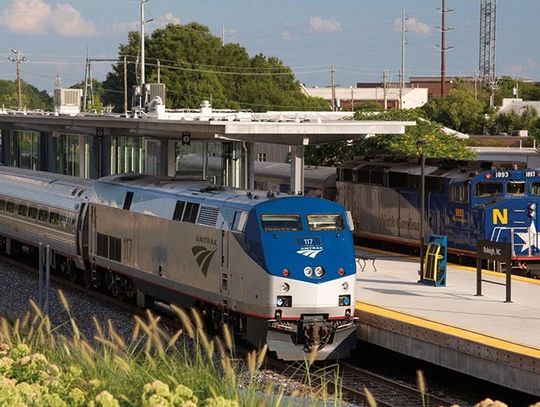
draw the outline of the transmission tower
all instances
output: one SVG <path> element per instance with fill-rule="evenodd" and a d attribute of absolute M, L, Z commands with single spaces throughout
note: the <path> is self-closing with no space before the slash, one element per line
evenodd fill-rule
<path fill-rule="evenodd" d="M 496 28 L 496 0 L 480 0 L 481 5 L 480 12 L 480 43 L 479 66 L 480 75 L 484 83 L 494 87 L 496 80 L 495 62 Z"/>

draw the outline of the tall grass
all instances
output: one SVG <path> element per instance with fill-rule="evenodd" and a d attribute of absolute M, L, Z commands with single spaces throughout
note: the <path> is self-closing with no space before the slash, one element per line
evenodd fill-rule
<path fill-rule="evenodd" d="M 270 406 L 295 405 L 295 401 L 284 398 L 284 390 L 274 383 L 260 384 L 259 371 L 265 364 L 267 348 L 250 352 L 244 361 L 236 357 L 233 335 L 228 327 L 224 325 L 222 339 L 207 336 L 200 315 L 194 311 L 188 312 L 178 307 L 172 307 L 183 326 L 172 333 L 160 323 L 160 317 L 147 310 L 145 317 L 135 316 L 131 338 L 126 338 L 119 334 L 110 320 L 102 324 L 94 316 L 95 336 L 91 339 L 82 335 L 66 298 L 60 290 L 58 295 L 67 315 L 65 323 L 55 326 L 32 300 L 30 312 L 13 322 L 0 317 L 0 405 L 14 404 L 21 401 L 29 405 L 158 406 Z M 295 394 L 304 398 L 305 405 L 318 405 L 321 398 L 336 405 L 342 404 L 336 396 L 330 396 L 323 386 L 317 385 L 318 392 Z M 311 383 L 310 369 L 315 356 L 306 360 L 306 385 Z M 340 394 L 334 388 L 332 394 Z M 46 398 L 54 398 L 54 404 Z"/>

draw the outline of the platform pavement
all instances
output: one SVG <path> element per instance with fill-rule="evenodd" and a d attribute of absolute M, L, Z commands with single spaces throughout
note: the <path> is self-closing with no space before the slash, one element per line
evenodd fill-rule
<path fill-rule="evenodd" d="M 447 287 L 433 287 L 418 283 L 418 259 L 379 252 L 369 252 L 369 256 L 375 256 L 376 272 L 368 261 L 364 272 L 357 270 L 357 313 L 360 317 L 359 335 L 363 339 L 388 348 L 503 385 L 540 396 L 540 287 L 539 282 L 520 278 L 512 278 L 512 303 L 505 303 L 505 286 L 483 283 L 483 297 L 476 296 L 476 275 L 474 270 L 461 267 L 448 267 Z M 503 275 L 485 271 L 484 278 L 504 284 Z"/>

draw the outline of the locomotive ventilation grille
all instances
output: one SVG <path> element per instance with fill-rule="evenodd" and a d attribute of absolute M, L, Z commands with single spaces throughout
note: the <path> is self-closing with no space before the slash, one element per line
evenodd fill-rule
<path fill-rule="evenodd" d="M 211 227 L 215 227 L 217 222 L 219 213 L 219 209 L 211 207 L 206 206 L 202 206 L 199 213 L 197 223 L 203 225 L 209 226 Z"/>

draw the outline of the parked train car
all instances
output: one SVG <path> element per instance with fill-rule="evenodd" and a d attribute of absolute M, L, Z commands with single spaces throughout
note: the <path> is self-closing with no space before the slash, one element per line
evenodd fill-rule
<path fill-rule="evenodd" d="M 356 342 L 356 322 L 354 317 L 355 263 L 351 229 L 353 220 L 341 205 L 327 200 L 211 186 L 207 182 L 162 178 L 139 175 L 115 175 L 94 181 L 0 166 L 0 240 L 5 253 L 34 252 L 40 244 L 49 245 L 53 253 L 53 266 L 72 275 L 78 273 L 86 284 L 107 287 L 114 295 L 138 299 L 140 305 L 151 305 L 156 300 L 188 307 L 198 307 L 211 325 L 218 326 L 224 322 L 229 323 L 238 334 L 255 345 L 266 343 L 279 358 L 287 360 L 303 360 L 306 354 L 316 349 L 318 359 L 346 357 Z"/>
<path fill-rule="evenodd" d="M 516 164 L 492 163 L 474 161 L 468 162 L 449 162 L 430 160 L 425 165 L 425 236 L 436 234 L 448 236 L 449 253 L 474 257 L 476 253 L 476 242 L 481 239 L 511 243 L 513 266 L 530 275 L 540 276 L 540 249 L 538 215 L 537 209 L 540 204 L 540 171 L 520 167 Z M 339 202 L 352 212 L 355 223 L 355 235 L 364 238 L 418 246 L 420 226 L 420 196 L 421 167 L 417 161 L 375 159 L 371 160 L 360 159 L 347 163 L 339 168 L 337 185 Z"/>
<path fill-rule="evenodd" d="M 288 193 L 290 189 L 291 165 L 286 163 L 267 162 L 255 161 L 255 188 L 261 190 Z M 336 168 L 332 167 L 318 166 L 305 166 L 304 171 L 304 196 L 322 197 L 328 199 L 333 200 L 337 192 L 336 185 Z"/>

